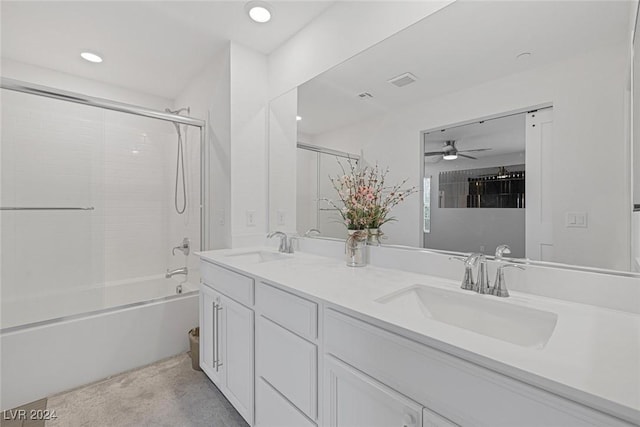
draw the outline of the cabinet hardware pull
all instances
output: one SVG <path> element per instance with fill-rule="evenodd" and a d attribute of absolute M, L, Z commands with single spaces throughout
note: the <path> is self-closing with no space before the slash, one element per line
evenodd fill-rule
<path fill-rule="evenodd" d="M 218 363 L 217 356 L 218 351 L 217 346 L 217 335 L 218 323 L 216 319 L 216 307 L 219 305 L 214 302 L 213 303 L 213 309 L 211 322 L 213 327 L 213 360 L 211 364 L 212 364 L 214 368 L 216 367 Z"/>
<path fill-rule="evenodd" d="M 223 309 L 220 304 L 216 304 L 216 310 L 214 314 L 216 318 L 215 342 L 215 353 L 216 357 L 215 364 L 216 371 L 218 371 L 218 368 L 222 366 L 223 365 L 221 361 L 220 362 L 219 347 L 219 331 L 220 333 L 219 324 L 219 316 L 218 318 L 219 312 Z"/>

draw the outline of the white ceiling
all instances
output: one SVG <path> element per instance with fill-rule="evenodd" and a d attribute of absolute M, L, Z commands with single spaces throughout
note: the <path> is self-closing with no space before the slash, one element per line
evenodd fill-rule
<path fill-rule="evenodd" d="M 526 113 L 522 113 L 504 117 L 433 131 L 425 135 L 425 152 L 440 151 L 446 140 L 456 140 L 456 148 L 460 151 L 484 148 L 491 148 L 487 151 L 480 152 L 462 153 L 478 158 L 491 157 L 514 153 L 525 153 L 525 123 Z M 425 158 L 425 162 L 439 162 L 443 156 L 430 156 Z"/>
<path fill-rule="evenodd" d="M 535 68 L 564 58 L 609 45 L 623 43 L 629 35 L 633 1 L 458 1 L 299 87 L 299 114 L 304 118 L 299 124 L 299 131 L 304 134 L 315 135 L 363 120 L 374 115 L 511 74 Z M 405 72 L 411 72 L 419 79 L 414 83 L 399 89 L 386 81 Z M 524 51 L 534 53 L 526 60 L 517 60 L 516 56 Z M 368 91 L 374 98 L 361 100 L 357 95 Z"/>
<path fill-rule="evenodd" d="M 1 53 L 3 57 L 172 99 L 181 91 L 191 78 L 204 68 L 207 62 L 231 40 L 266 54 L 270 53 L 330 6 L 334 1 L 270 1 L 273 19 L 267 24 L 259 24 L 250 20 L 245 11 L 245 1 L 1 1 Z M 81 59 L 78 54 L 84 50 L 95 51 L 103 56 L 104 63 L 92 64 Z"/>

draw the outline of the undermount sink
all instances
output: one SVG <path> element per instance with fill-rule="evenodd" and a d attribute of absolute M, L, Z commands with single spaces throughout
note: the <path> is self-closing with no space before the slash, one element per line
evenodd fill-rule
<path fill-rule="evenodd" d="M 380 298 L 375 301 L 400 310 L 405 313 L 421 316 L 520 346 L 542 348 L 547 343 L 555 328 L 557 321 L 557 314 L 550 312 L 508 303 L 495 297 L 447 290 L 424 285 L 415 285 L 410 287 Z"/>
<path fill-rule="evenodd" d="M 227 257 L 236 259 L 243 262 L 260 263 L 281 260 L 289 258 L 290 256 L 278 252 L 260 251 L 253 251 L 249 252 L 245 252 L 227 255 Z"/>

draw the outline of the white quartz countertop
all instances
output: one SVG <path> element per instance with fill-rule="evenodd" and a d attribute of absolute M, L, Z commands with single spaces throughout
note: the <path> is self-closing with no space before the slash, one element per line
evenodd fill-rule
<path fill-rule="evenodd" d="M 630 421 L 640 422 L 640 316 L 631 313 L 553 299 L 513 291 L 508 299 L 486 295 L 473 295 L 479 298 L 490 298 L 504 303 L 557 313 L 558 319 L 553 334 L 543 348 L 524 347 L 409 313 L 400 311 L 375 300 L 390 293 L 419 284 L 465 293 L 470 291 L 459 290 L 459 282 L 432 276 L 370 266 L 355 268 L 349 267 L 341 260 L 298 252 L 281 260 L 257 263 L 228 255 L 261 250 L 274 252 L 273 248 L 260 247 L 200 252 L 200 258 L 238 271 L 246 273 L 336 306 L 373 318 L 408 332 L 407 336 L 464 359 Z"/>

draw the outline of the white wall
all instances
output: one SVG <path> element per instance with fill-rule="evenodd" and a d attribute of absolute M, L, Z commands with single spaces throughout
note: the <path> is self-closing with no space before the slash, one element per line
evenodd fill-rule
<path fill-rule="evenodd" d="M 197 75 L 190 82 L 175 99 L 176 108 L 191 107 L 191 117 L 201 118 L 207 121 L 206 136 L 206 149 L 208 156 L 207 192 L 209 199 L 207 207 L 209 249 L 229 248 L 231 243 L 230 218 L 231 197 L 230 192 L 230 50 L 228 46 L 213 58 L 209 64 Z M 195 238 L 199 231 L 199 214 L 197 210 L 199 199 L 199 186 L 196 180 L 199 176 L 200 159 L 199 154 L 200 136 L 195 127 L 189 134 L 188 148 L 192 175 L 191 208 L 189 222 L 191 235 Z M 172 214 L 172 224 L 179 226 L 172 230 L 171 236 L 176 243 L 180 241 L 180 223 L 185 219 Z M 190 257 L 188 267 L 198 269 L 198 257 Z M 193 241 L 195 249 L 199 249 L 199 238 Z"/>
<path fill-rule="evenodd" d="M 415 186 L 420 184 L 420 131 L 552 102 L 554 107 L 554 143 L 557 149 L 553 166 L 555 186 L 553 219 L 556 261 L 570 264 L 587 265 L 615 269 L 628 269 L 630 243 L 628 186 L 629 166 L 625 158 L 626 146 L 624 123 L 625 89 L 628 50 L 624 45 L 582 55 L 530 71 L 516 74 L 442 96 L 314 138 L 314 143 L 348 151 L 359 145 L 364 149 L 368 162 L 377 160 L 391 168 L 390 181 L 408 178 Z M 413 196 L 393 212 L 399 221 L 384 227 L 390 242 L 419 247 L 421 209 L 419 197 Z M 588 213 L 589 229 L 564 228 L 564 216 L 567 211 L 584 211 Z M 608 154 L 603 157 L 603 148 Z"/>
<path fill-rule="evenodd" d="M 267 233 L 267 221 L 268 211 L 267 201 L 268 187 L 267 164 L 268 151 L 267 144 L 267 99 L 268 85 L 266 56 L 236 43 L 232 42 L 230 49 L 230 73 L 231 77 L 230 92 L 230 115 L 231 167 L 230 171 L 231 183 L 231 223 L 232 247 L 262 244 Z M 248 214 L 254 215 L 254 223 L 249 225 L 247 219 Z"/>
<path fill-rule="evenodd" d="M 434 13 L 454 1 L 431 1 L 377 1 L 361 2 L 357 1 L 337 2 L 277 49 L 269 55 L 269 97 L 272 99 L 298 86 L 312 78 L 409 26 Z"/>
<path fill-rule="evenodd" d="M 269 208 L 269 231 L 296 232 L 296 200 L 297 188 L 293 191 L 282 191 L 296 185 L 296 165 L 297 123 L 296 119 L 297 111 L 297 89 L 294 89 L 269 102 L 269 159 L 268 166 L 269 192 L 268 196 Z"/>

